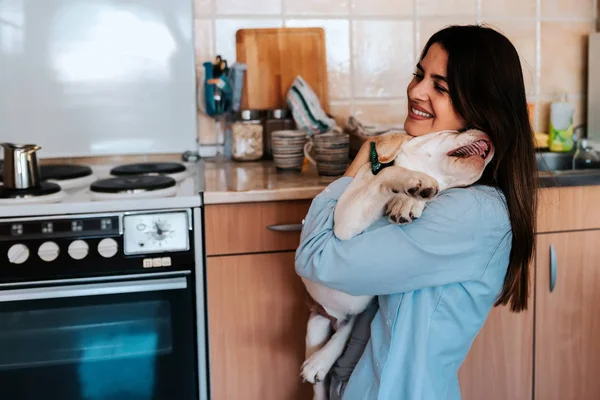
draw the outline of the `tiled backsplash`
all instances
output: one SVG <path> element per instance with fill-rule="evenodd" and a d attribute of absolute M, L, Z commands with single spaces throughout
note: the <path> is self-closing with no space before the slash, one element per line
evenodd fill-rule
<path fill-rule="evenodd" d="M 535 112 L 536 130 L 542 132 L 547 131 L 549 103 L 565 92 L 576 107 L 575 124 L 585 121 L 585 105 L 587 53 L 587 35 L 595 29 L 597 0 L 302 0 L 195 0 L 196 30 L 196 56 L 199 81 L 202 77 L 202 62 L 213 60 L 216 54 L 220 54 L 232 64 L 235 59 L 235 32 L 241 28 L 315 26 L 324 28 L 326 33 L 331 112 L 342 125 L 350 113 L 365 121 L 389 124 L 402 124 L 406 113 L 406 86 L 412 76 L 415 62 L 423 46 L 431 34 L 449 24 L 486 23 L 503 32 L 515 45 L 521 56 L 529 101 L 536 104 Z M 211 119 L 199 113 L 199 133 L 202 144 L 208 146 L 222 143 L 222 138 Z"/>

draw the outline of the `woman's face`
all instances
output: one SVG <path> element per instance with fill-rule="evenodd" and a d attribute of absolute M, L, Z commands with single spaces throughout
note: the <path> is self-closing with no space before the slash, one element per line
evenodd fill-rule
<path fill-rule="evenodd" d="M 446 130 L 459 130 L 465 127 L 465 120 L 455 112 L 451 102 L 446 78 L 448 54 L 438 43 L 434 43 L 429 49 L 426 55 L 421 62 L 417 64 L 417 68 L 413 78 L 407 88 L 408 106 L 408 113 L 404 125 L 406 132 L 413 136 L 420 136 L 428 133 Z"/>

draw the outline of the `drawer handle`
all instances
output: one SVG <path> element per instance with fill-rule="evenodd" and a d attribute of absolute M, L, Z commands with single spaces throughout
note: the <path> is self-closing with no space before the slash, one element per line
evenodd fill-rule
<path fill-rule="evenodd" d="M 302 225 L 301 223 L 299 224 L 287 224 L 271 225 L 267 226 L 267 229 L 278 232 L 300 232 L 302 229 Z"/>
<path fill-rule="evenodd" d="M 550 287 L 549 289 L 552 293 L 554 289 L 556 284 L 557 274 L 557 266 L 556 253 L 553 245 L 551 243 L 550 248 Z"/>

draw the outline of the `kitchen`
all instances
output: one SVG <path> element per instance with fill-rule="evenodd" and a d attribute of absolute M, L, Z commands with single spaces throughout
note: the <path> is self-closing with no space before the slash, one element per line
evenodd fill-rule
<path fill-rule="evenodd" d="M 1 398 L 41 398 L 52 389 L 61 398 L 181 398 L 195 391 L 201 399 L 260 399 L 311 398 L 311 387 L 299 379 L 308 311 L 304 304 L 304 290 L 292 267 L 301 224 L 311 200 L 335 177 L 320 176 L 315 165 L 301 156 L 301 172 L 278 172 L 274 160 L 230 161 L 234 133 L 226 121 L 206 115 L 205 64 L 221 56 L 232 67 L 239 60 L 236 33 L 239 29 L 282 28 L 323 28 L 324 36 L 314 29 L 312 39 L 326 44 L 315 57 L 311 85 L 340 128 L 356 120 L 375 129 L 402 125 L 407 107 L 405 90 L 419 50 L 432 32 L 451 23 L 487 22 L 507 33 L 522 56 L 533 124 L 541 142 L 549 130 L 550 104 L 564 98 L 574 106 L 574 128 L 588 121 L 592 82 L 588 77 L 588 37 L 595 29 L 598 1 L 536 0 L 379 1 L 341 0 L 294 2 L 286 0 L 220 0 L 126 2 L 26 1 L 10 0 L 0 4 L 0 110 L 1 142 L 39 144 L 40 174 L 13 174 L 13 186 L 30 185 L 67 164 L 70 180 L 60 173 L 49 180 L 62 186 L 60 202 L 0 204 L 0 247 L 4 253 L 0 312 L 12 317 L 0 348 L 9 361 L 0 370 Z M 599 398 L 600 390 L 587 371 L 600 369 L 595 332 L 595 264 L 600 214 L 594 211 L 600 177 L 594 170 L 573 172 L 567 171 L 544 172 L 539 221 L 534 304 L 522 315 L 495 308 L 475 343 L 460 373 L 463 399 Z M 29 161 L 15 164 L 28 169 L 34 159 L 11 147 L 3 156 Z M 131 171 L 145 178 L 123 179 L 129 184 L 154 185 L 122 189 L 113 186 Z M 26 343 L 13 333 L 46 334 Z M 157 196 L 143 196 L 152 189 L 167 191 Z M 547 153 L 547 165 L 563 156 Z M 70 335 L 53 333 L 67 326 L 72 327 Z M 110 392 L 105 386 L 116 387 L 130 396 Z M 45 319 L 38 323 L 34 316 L 47 310 Z M 143 358 L 133 361 L 131 352 L 143 352 Z M 589 143 L 600 141 L 589 129 Z M 248 89 L 239 106 L 248 106 Z M 55 385 L 66 378 L 79 383 Z M 165 231 L 174 235 L 164 242 Z"/>

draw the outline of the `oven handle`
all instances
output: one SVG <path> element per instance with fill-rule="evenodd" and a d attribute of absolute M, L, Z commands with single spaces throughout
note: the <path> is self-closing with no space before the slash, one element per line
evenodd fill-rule
<path fill-rule="evenodd" d="M 60 298 L 92 296 L 134 293 L 186 289 L 188 285 L 186 277 L 177 277 L 173 278 L 169 278 L 142 280 L 135 280 L 116 282 L 107 282 L 87 284 L 68 285 L 5 290 L 0 291 L 0 303 L 6 302 Z"/>

